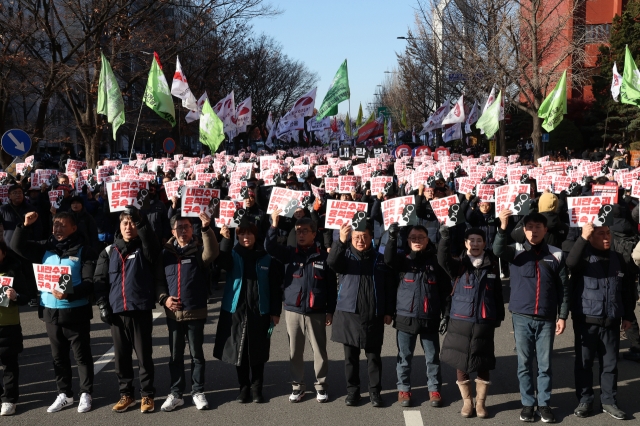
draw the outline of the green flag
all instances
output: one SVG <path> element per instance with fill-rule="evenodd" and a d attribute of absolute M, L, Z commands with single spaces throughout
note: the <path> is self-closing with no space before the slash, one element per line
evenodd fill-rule
<path fill-rule="evenodd" d="M 542 127 L 549 132 L 556 128 L 563 118 L 563 115 L 567 113 L 566 75 L 566 69 L 554 89 L 543 102 L 538 111 L 538 116 L 544 120 Z"/>
<path fill-rule="evenodd" d="M 337 114 L 337 107 L 339 103 L 350 98 L 350 92 L 348 79 L 347 60 L 345 60 L 337 72 L 324 99 L 316 117 L 318 121 L 322 120 L 324 117 Z M 331 114 L 334 110 L 336 114 Z"/>
<path fill-rule="evenodd" d="M 351 125 L 351 121 L 348 111 L 346 115 L 345 126 L 345 131 L 348 136 L 350 137 L 354 136 L 352 134 Z"/>
<path fill-rule="evenodd" d="M 336 105 L 330 109 L 327 113 L 326 116 L 336 116 L 338 113 L 338 105 Z"/>
<path fill-rule="evenodd" d="M 200 133 L 199 138 L 200 143 L 209 147 L 212 153 L 216 152 L 220 144 L 224 139 L 225 137 L 223 129 L 224 127 L 223 123 L 213 110 L 207 98 L 202 108 L 202 112 L 200 118 L 199 129 Z"/>
<path fill-rule="evenodd" d="M 122 95 L 117 80 L 109 63 L 105 56 L 101 52 L 101 68 L 98 87 L 97 114 L 107 115 L 107 122 L 112 124 L 113 136 L 115 141 L 117 130 L 125 121 L 124 104 Z"/>
<path fill-rule="evenodd" d="M 170 122 L 173 127 L 176 123 L 175 116 L 175 109 L 168 84 L 157 58 L 157 54 L 154 53 L 154 59 L 151 67 L 145 92 L 143 96 L 144 103 L 150 108 L 154 110 L 160 117 Z"/>
<path fill-rule="evenodd" d="M 500 91 L 494 102 L 488 107 L 476 123 L 476 128 L 482 129 L 486 135 L 489 139 L 499 130 L 500 112 L 501 96 L 501 91 Z"/>
<path fill-rule="evenodd" d="M 363 113 L 361 103 L 360 104 L 359 109 L 356 121 L 356 126 L 357 128 L 361 127 L 363 118 Z"/>
<path fill-rule="evenodd" d="M 627 45 L 626 47 L 625 56 L 625 61 L 622 81 L 620 90 L 621 96 L 621 102 L 625 104 L 632 104 L 640 107 L 640 73 Z"/>
<path fill-rule="evenodd" d="M 401 123 L 404 129 L 408 128 L 407 127 L 406 111 L 404 106 L 403 106 L 401 118 Z"/>

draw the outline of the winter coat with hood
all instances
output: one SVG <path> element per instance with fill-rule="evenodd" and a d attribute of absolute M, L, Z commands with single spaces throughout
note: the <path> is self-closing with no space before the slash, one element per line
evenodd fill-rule
<path fill-rule="evenodd" d="M 565 223 L 561 221 L 560 215 L 556 212 L 558 208 L 558 199 L 554 194 L 544 193 L 538 200 L 538 212 L 542 214 L 547 220 L 547 232 L 543 240 L 549 245 L 560 248 L 567 237 L 569 230 L 569 226 Z M 524 244 L 526 239 L 524 229 L 524 217 L 516 226 L 511 233 L 511 238 L 517 243 Z"/>

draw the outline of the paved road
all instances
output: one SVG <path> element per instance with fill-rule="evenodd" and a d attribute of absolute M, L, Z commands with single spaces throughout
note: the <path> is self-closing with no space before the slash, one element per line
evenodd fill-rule
<path fill-rule="evenodd" d="M 214 299 L 216 303 L 209 305 L 210 320 L 205 329 L 205 353 L 207 358 L 206 393 L 212 410 L 200 412 L 195 409 L 189 396 L 185 396 L 185 406 L 171 413 L 162 413 L 159 409 L 169 389 L 167 331 L 163 312 L 156 310 L 158 317 L 154 323 L 153 337 L 156 366 L 156 413 L 140 414 L 139 408 L 120 414 L 111 412 L 111 407 L 119 397 L 113 361 L 99 365 L 100 370 L 95 379 L 93 411 L 85 414 L 77 413 L 77 402 L 73 407 L 50 415 L 45 410 L 55 400 L 56 390 L 48 340 L 36 309 L 24 308 L 22 315 L 25 351 L 21 354 L 20 387 L 22 393 L 16 416 L 0 420 L 2 424 L 35 424 L 62 425 L 77 423 L 104 425 L 152 424 L 156 426 L 220 421 L 224 425 L 396 425 L 519 424 L 518 417 L 520 406 L 511 320 L 510 315 L 496 333 L 497 369 L 492 372 L 492 384 L 487 402 L 492 415 L 491 419 L 462 419 L 459 414 L 461 404 L 453 369 L 443 364 L 443 396 L 446 406 L 438 409 L 429 407 L 422 348 L 417 348 L 412 377 L 416 407 L 403 409 L 397 405 L 395 366 L 396 349 L 394 328 L 386 327 L 383 355 L 383 396 L 388 407 L 376 409 L 368 404 L 365 360 L 360 360 L 364 400 L 359 407 L 346 407 L 343 401 L 346 396 L 342 346 L 330 341 L 328 349 L 330 359 L 329 382 L 330 403 L 320 405 L 312 395 L 295 405 L 288 402 L 288 342 L 285 328 L 281 325 L 276 328 L 272 337 L 271 360 L 266 366 L 264 393 L 268 403 L 262 405 L 252 404 L 241 406 L 234 401 L 237 391 L 235 368 L 212 358 L 221 293 L 217 292 Z M 576 402 L 573 386 L 573 335 L 570 321 L 566 333 L 556 339 L 553 356 L 554 388 L 552 403 L 557 417 L 563 424 L 602 425 L 616 423 L 608 415 L 600 413 L 589 419 L 578 419 L 572 415 Z M 640 418 L 640 364 L 622 360 L 619 364 L 619 406 L 635 419 Z M 92 326 L 92 350 L 96 361 L 110 349 L 112 344 L 107 326 L 100 322 L 96 309 Z M 308 347 L 305 355 L 308 387 L 312 389 L 313 373 L 311 352 Z M 628 342 L 622 341 L 622 351 L 628 350 Z M 74 389 L 78 388 L 77 376 L 74 381 Z"/>

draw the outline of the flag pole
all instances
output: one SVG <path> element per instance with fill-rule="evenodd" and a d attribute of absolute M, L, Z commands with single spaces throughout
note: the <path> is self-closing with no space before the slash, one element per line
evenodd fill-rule
<path fill-rule="evenodd" d="M 134 146 L 138 128 L 141 115 L 142 109 L 144 105 L 144 101 L 142 99 L 141 101 L 141 105 L 139 113 L 139 116 L 137 121 L 136 126 L 134 133 L 134 137 L 132 142 L 131 144 L 131 148 L 129 158 L 130 160 L 133 150 Z"/>

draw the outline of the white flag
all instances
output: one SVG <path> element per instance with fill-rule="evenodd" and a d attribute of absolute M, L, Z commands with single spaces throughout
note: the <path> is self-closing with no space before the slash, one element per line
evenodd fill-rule
<path fill-rule="evenodd" d="M 304 117 L 298 117 L 300 118 L 288 119 L 281 119 L 277 128 L 276 133 L 276 138 L 280 139 L 286 134 L 290 132 L 299 130 L 304 129 Z"/>
<path fill-rule="evenodd" d="M 622 75 L 618 74 L 616 62 L 614 62 L 613 69 L 613 74 L 611 86 L 611 90 L 612 96 L 614 101 L 616 102 L 620 101 L 618 99 L 620 94 L 620 90 L 622 79 Z"/>
<path fill-rule="evenodd" d="M 443 120 L 442 123 L 443 126 L 448 124 L 461 123 L 465 121 L 465 117 L 463 95 L 462 95 L 448 113 Z"/>
<path fill-rule="evenodd" d="M 252 104 L 251 97 L 249 97 L 238 105 L 236 112 L 236 124 L 239 128 L 241 127 L 245 127 L 248 125 L 252 124 Z"/>
<path fill-rule="evenodd" d="M 412 128 L 412 143 L 416 143 L 416 139 L 415 124 Z"/>
<path fill-rule="evenodd" d="M 277 126 L 272 123 L 271 126 L 270 131 L 267 137 L 267 139 L 265 143 L 266 146 L 272 149 L 274 148 L 274 145 L 272 139 L 275 135 L 275 131 Z M 271 112 L 269 115 L 269 118 L 271 118 Z"/>
<path fill-rule="evenodd" d="M 448 142 L 462 138 L 461 125 L 461 123 L 455 123 L 450 127 L 444 130 L 443 136 L 443 140 L 444 142 Z"/>
<path fill-rule="evenodd" d="M 271 130 L 274 124 L 271 111 L 269 111 L 268 120 L 267 118 L 266 124 L 266 128 L 269 130 Z"/>
<path fill-rule="evenodd" d="M 182 99 L 182 106 L 192 111 L 197 109 L 197 103 L 195 97 L 189 88 L 188 83 L 186 77 L 182 71 L 181 65 L 177 56 L 176 61 L 176 71 L 175 71 L 172 83 L 171 92 L 172 95 Z"/>
<path fill-rule="evenodd" d="M 188 124 L 192 122 L 200 119 L 200 117 L 204 103 L 208 98 L 206 91 L 205 92 L 200 98 L 197 102 L 197 107 L 186 115 L 185 120 Z"/>
<path fill-rule="evenodd" d="M 442 127 L 442 121 L 449 112 L 450 106 L 448 101 L 445 101 L 442 106 L 435 111 L 424 124 L 424 127 L 421 132 L 421 135 L 431 131 Z"/>
<path fill-rule="evenodd" d="M 283 118 L 285 120 L 301 117 L 310 117 L 313 113 L 315 103 L 316 93 L 317 88 L 313 88 L 312 90 L 297 100 L 294 105 L 291 109 Z"/>
<path fill-rule="evenodd" d="M 465 132 L 467 133 L 471 133 L 471 125 L 475 123 L 478 119 L 479 118 L 477 101 L 474 101 L 473 107 L 472 108 L 470 112 L 465 121 Z"/>
<path fill-rule="evenodd" d="M 235 111 L 234 93 L 233 91 L 217 103 L 213 108 L 213 109 L 216 114 L 224 124 L 224 132 L 229 133 L 230 131 L 234 131 L 236 126 L 234 122 L 236 110 Z"/>

